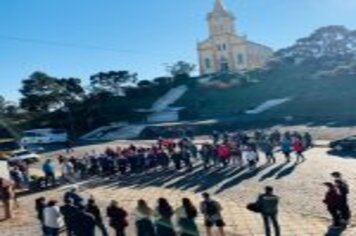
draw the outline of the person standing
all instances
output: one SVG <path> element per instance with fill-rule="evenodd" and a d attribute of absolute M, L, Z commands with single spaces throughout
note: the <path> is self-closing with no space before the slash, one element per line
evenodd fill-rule
<path fill-rule="evenodd" d="M 47 232 L 46 236 L 59 236 L 59 231 L 64 225 L 62 215 L 61 215 L 59 207 L 57 205 L 57 201 L 53 200 L 52 200 L 48 202 L 47 206 L 44 210 L 44 225 L 46 228 L 46 232 Z"/>
<path fill-rule="evenodd" d="M 285 136 L 282 140 L 281 145 L 281 149 L 285 157 L 286 161 L 286 162 L 290 162 L 290 158 L 291 148 L 292 144 L 290 139 L 286 134 Z"/>
<path fill-rule="evenodd" d="M 253 150 L 254 149 L 249 146 L 247 146 L 243 151 L 242 156 L 243 154 L 243 159 L 247 161 L 250 171 L 252 171 L 256 170 L 257 160 L 258 162 L 258 156 L 257 152 Z"/>
<path fill-rule="evenodd" d="M 331 175 L 334 179 L 335 184 L 337 189 L 338 189 L 340 196 L 340 207 L 342 219 L 345 221 L 345 224 L 348 224 L 351 217 L 351 215 L 350 208 L 348 203 L 349 187 L 348 183 L 342 178 L 342 174 L 339 172 L 335 172 L 331 173 Z"/>
<path fill-rule="evenodd" d="M 257 204 L 260 208 L 264 224 L 265 232 L 265 236 L 270 236 L 271 234 L 271 224 L 273 225 L 274 231 L 276 236 L 280 236 L 281 235 L 280 231 L 280 227 L 278 221 L 278 211 L 279 197 L 274 194 L 274 190 L 272 186 L 267 186 L 265 189 L 265 193 L 260 195 L 257 200 Z"/>
<path fill-rule="evenodd" d="M 180 236 L 199 236 L 199 231 L 197 226 L 195 220 L 198 214 L 198 212 L 194 205 L 192 203 L 188 198 L 183 198 L 182 201 L 182 205 L 180 208 L 176 209 L 175 213 L 178 220 L 178 224 L 180 228 L 181 233 Z"/>
<path fill-rule="evenodd" d="M 74 207 L 73 201 L 71 198 L 67 198 L 65 199 L 64 200 L 64 205 L 60 207 L 60 211 L 64 218 L 64 222 L 66 227 L 67 235 L 70 236 L 75 236 L 75 216 L 76 216 L 78 212 L 78 209 L 75 205 Z"/>
<path fill-rule="evenodd" d="M 13 210 L 14 206 L 15 196 L 14 187 L 14 183 L 11 181 L 7 180 L 4 178 L 0 177 L 0 198 L 3 204 L 5 213 L 5 219 L 12 219 L 14 216 Z"/>
<path fill-rule="evenodd" d="M 88 201 L 87 205 L 86 206 L 86 212 L 87 212 L 94 216 L 95 222 L 95 223 L 99 228 L 101 231 L 103 236 L 107 236 L 109 235 L 104 223 L 102 217 L 100 209 L 96 203 L 94 198 L 91 197 Z"/>
<path fill-rule="evenodd" d="M 75 236 L 95 236 L 95 230 L 96 224 L 95 217 L 91 214 L 85 211 L 85 206 L 81 205 L 82 206 L 78 206 L 78 209 L 77 214 L 74 215 L 74 228 L 73 226 Z"/>
<path fill-rule="evenodd" d="M 305 157 L 304 157 L 303 153 L 305 149 L 303 143 L 299 137 L 297 139 L 296 137 L 293 143 L 293 149 L 296 154 L 297 159 L 296 161 L 297 163 L 305 161 Z"/>
<path fill-rule="evenodd" d="M 43 164 L 42 169 L 45 176 L 45 184 L 47 188 L 49 185 L 50 182 L 52 187 L 56 185 L 55 168 L 53 163 L 52 160 L 48 159 L 47 159 L 45 163 Z"/>
<path fill-rule="evenodd" d="M 83 199 L 78 193 L 78 188 L 76 187 L 72 187 L 71 189 L 64 194 L 64 202 L 66 202 L 66 200 L 71 200 L 76 207 L 77 205 L 77 207 L 83 204 Z"/>
<path fill-rule="evenodd" d="M 202 194 L 203 200 L 200 205 L 200 210 L 204 217 L 207 234 L 207 236 L 211 236 L 212 234 L 212 227 L 215 226 L 219 229 L 220 236 L 225 236 L 225 232 L 224 229 L 225 223 L 221 214 L 222 208 L 220 204 L 216 201 L 211 199 L 209 194 L 208 193 L 204 193 Z"/>
<path fill-rule="evenodd" d="M 265 139 L 261 144 L 261 148 L 265 155 L 267 162 L 267 164 L 276 163 L 276 159 L 273 152 L 275 150 L 273 150 L 274 148 L 272 142 L 267 139 Z"/>
<path fill-rule="evenodd" d="M 136 225 L 137 232 L 137 236 L 155 236 L 155 231 L 152 219 L 154 215 L 154 211 L 150 208 L 144 200 L 139 200 L 137 204 L 137 206 L 134 212 Z"/>
<path fill-rule="evenodd" d="M 110 204 L 107 209 L 107 215 L 109 219 L 109 223 L 112 228 L 114 229 L 116 236 L 125 236 L 126 234 L 126 232 L 125 231 L 128 226 L 127 217 L 128 215 L 126 211 L 122 208 L 118 206 L 118 202 L 113 200 Z"/>
<path fill-rule="evenodd" d="M 330 214 L 332 218 L 333 224 L 332 226 L 335 227 L 341 227 L 341 220 L 340 203 L 341 198 L 338 192 L 336 187 L 333 183 L 327 182 L 323 184 L 328 188 L 324 198 L 323 202 L 326 206 L 328 211 Z"/>
<path fill-rule="evenodd" d="M 166 199 L 162 198 L 158 198 L 158 205 L 156 209 L 157 218 L 155 223 L 156 231 L 156 235 L 159 236 L 176 236 L 173 225 L 172 220 L 173 214 L 174 214 L 173 210 L 171 206 Z"/>
<path fill-rule="evenodd" d="M 43 236 L 46 236 L 46 229 L 44 223 L 44 210 L 46 206 L 46 199 L 44 197 L 40 197 L 35 200 L 35 208 L 37 215 L 37 219 L 39 220 L 41 227 L 41 231 L 42 229 Z"/>
<path fill-rule="evenodd" d="M 227 144 L 221 144 L 220 146 L 219 144 L 217 151 L 218 157 L 223 166 L 226 167 L 228 164 L 231 152 L 230 149 Z"/>

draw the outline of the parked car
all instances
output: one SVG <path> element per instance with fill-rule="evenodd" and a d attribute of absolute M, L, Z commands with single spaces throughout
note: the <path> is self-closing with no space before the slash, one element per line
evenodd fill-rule
<path fill-rule="evenodd" d="M 37 154 L 33 152 L 24 149 L 22 150 L 15 151 L 10 154 L 9 154 L 8 158 L 7 158 L 10 163 L 21 161 L 24 161 L 30 164 L 30 163 L 34 163 L 39 161 L 41 157 Z"/>
<path fill-rule="evenodd" d="M 341 151 L 348 152 L 356 152 L 356 135 L 354 135 L 346 138 L 334 141 L 332 141 L 329 145 L 330 148 L 336 151 L 341 152 Z"/>

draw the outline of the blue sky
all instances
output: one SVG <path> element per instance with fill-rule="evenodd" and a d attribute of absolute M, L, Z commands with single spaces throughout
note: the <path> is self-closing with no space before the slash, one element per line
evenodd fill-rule
<path fill-rule="evenodd" d="M 11 100 L 18 99 L 21 81 L 34 71 L 39 70 L 58 77 L 80 77 L 86 85 L 90 75 L 100 71 L 125 69 L 139 73 L 140 79 L 150 79 L 165 74 L 164 64 L 184 60 L 196 63 L 196 42 L 207 37 L 206 13 L 212 9 L 214 0 L 0 0 L 0 94 Z M 356 30 L 356 0 L 224 0 L 225 4 L 237 17 L 236 25 L 239 32 L 247 35 L 249 39 L 269 45 L 276 49 L 291 45 L 296 39 L 306 36 L 318 27 L 333 24 L 340 24 Z M 74 45 L 71 48 L 53 44 L 47 44 L 44 42 L 57 42 Z M 36 41 L 17 40 L 18 39 L 32 39 Z M 96 50 L 93 46 L 101 48 Z"/>

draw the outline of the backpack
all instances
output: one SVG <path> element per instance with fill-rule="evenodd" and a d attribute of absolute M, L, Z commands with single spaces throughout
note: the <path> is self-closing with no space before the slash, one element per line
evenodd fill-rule
<path fill-rule="evenodd" d="M 206 201 L 205 204 L 206 210 L 206 214 L 210 216 L 214 215 L 218 213 L 218 208 L 215 202 L 213 201 Z"/>

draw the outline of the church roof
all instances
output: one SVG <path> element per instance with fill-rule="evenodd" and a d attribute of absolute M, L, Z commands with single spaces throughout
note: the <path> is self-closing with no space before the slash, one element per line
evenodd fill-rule
<path fill-rule="evenodd" d="M 215 0 L 215 3 L 213 11 L 210 14 L 209 12 L 208 18 L 214 17 L 218 17 L 222 16 L 234 18 L 233 14 L 226 9 L 224 4 L 223 1 L 224 0 Z"/>
<path fill-rule="evenodd" d="M 227 12 L 223 3 L 222 0 L 216 0 L 215 3 L 214 7 L 214 11 L 213 12 L 219 13 L 223 13 Z"/>

